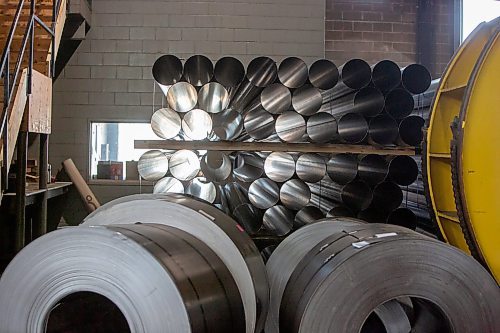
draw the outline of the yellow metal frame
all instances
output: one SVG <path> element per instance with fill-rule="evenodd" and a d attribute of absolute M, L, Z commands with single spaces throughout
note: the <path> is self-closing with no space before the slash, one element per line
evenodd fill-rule
<path fill-rule="evenodd" d="M 471 254 L 462 229 L 455 202 L 455 194 L 452 182 L 452 164 L 450 144 L 453 138 L 451 126 L 460 112 L 465 91 L 475 65 L 484 47 L 497 27 L 498 21 L 480 24 L 462 44 L 449 64 L 442 77 L 435 96 L 424 148 L 424 177 L 426 181 L 426 190 L 429 204 L 432 209 L 432 214 L 439 227 L 443 237 L 446 241 L 468 253 Z"/>
<path fill-rule="evenodd" d="M 484 48 L 475 66 L 468 84 L 461 111 L 459 125 L 457 129 L 455 157 L 457 164 L 457 170 L 454 181 L 454 186 L 457 193 L 456 197 L 460 220 L 469 235 L 471 242 L 468 246 L 473 246 L 479 259 L 485 264 L 498 282 L 500 282 L 500 150 L 500 130 L 498 126 L 500 122 L 500 18 L 496 20 L 496 27 Z"/>

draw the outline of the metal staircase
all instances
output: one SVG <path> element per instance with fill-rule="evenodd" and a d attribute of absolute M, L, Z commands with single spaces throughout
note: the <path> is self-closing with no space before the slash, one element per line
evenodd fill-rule
<path fill-rule="evenodd" d="M 40 133 L 39 189 L 47 189 L 48 137 L 50 130 L 50 114 L 52 94 L 52 78 L 55 72 L 55 62 L 66 17 L 66 0 L 0 0 L 0 48 L 3 52 L 0 62 L 0 85 L 3 92 L 0 97 L 1 114 L 0 119 L 0 144 L 1 154 L 0 201 L 8 185 L 8 176 L 17 142 L 16 200 L 15 250 L 20 250 L 25 244 L 25 186 L 28 136 L 29 132 Z M 34 238 L 46 232 L 46 226 L 41 223 L 32 230 Z M 46 215 L 46 200 L 44 200 L 40 212 Z"/>

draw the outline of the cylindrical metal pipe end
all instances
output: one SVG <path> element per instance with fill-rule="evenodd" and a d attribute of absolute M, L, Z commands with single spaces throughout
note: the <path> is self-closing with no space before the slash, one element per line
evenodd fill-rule
<path fill-rule="evenodd" d="M 327 212 L 326 217 L 353 217 L 355 216 L 352 211 L 348 208 L 344 206 L 340 205 L 339 205 L 332 208 Z"/>
<path fill-rule="evenodd" d="M 228 89 L 234 88 L 238 86 L 242 81 L 245 76 L 245 69 L 242 63 L 237 59 L 233 57 L 223 57 L 218 60 L 215 65 L 214 72 L 214 79 Z"/>
<path fill-rule="evenodd" d="M 261 140 L 267 138 L 273 134 L 275 129 L 275 121 L 272 115 L 263 109 L 260 108 L 249 112 L 244 116 L 244 127 L 247 133 L 253 138 L 257 140 Z"/>
<path fill-rule="evenodd" d="M 302 115 L 306 116 L 310 116 L 318 112 L 322 105 L 323 101 L 323 97 L 319 89 L 312 86 L 312 85 L 307 84 L 293 91 L 292 102 L 292 106 L 295 111 Z"/>
<path fill-rule="evenodd" d="M 326 143 L 331 142 L 337 139 L 337 122 L 334 116 L 328 113 L 324 112 L 321 112 L 309 117 L 307 121 L 306 128 L 307 134 L 309 138 L 312 142 L 319 143 Z"/>
<path fill-rule="evenodd" d="M 370 119 L 369 124 L 369 141 L 374 144 L 381 145 L 390 145 L 395 143 L 399 135 L 398 126 L 397 122 L 392 117 L 387 114 L 382 114 Z"/>
<path fill-rule="evenodd" d="M 187 112 L 191 110 L 195 107 L 197 103 L 198 95 L 196 90 L 193 85 L 186 82 L 178 82 L 171 86 L 166 95 L 168 104 L 170 108 L 178 112 Z"/>
<path fill-rule="evenodd" d="M 163 55 L 157 59 L 153 65 L 152 69 L 152 73 L 153 77 L 156 82 L 160 87 L 166 96 L 170 86 L 180 81 L 182 76 L 183 68 L 182 63 L 179 58 L 173 55 Z"/>
<path fill-rule="evenodd" d="M 193 109 L 185 114 L 182 120 L 182 128 L 183 132 L 189 139 L 196 140 L 201 140 L 206 139 L 212 130 L 212 119 L 208 113 L 203 110 L 199 109 Z"/>
<path fill-rule="evenodd" d="M 300 155 L 296 162 L 296 173 L 299 178 L 304 181 L 312 183 L 320 181 L 325 177 L 326 171 L 326 164 L 324 158 L 317 154 L 313 153 L 305 153 Z"/>
<path fill-rule="evenodd" d="M 371 69 L 367 62 L 361 59 L 352 59 L 343 64 L 339 69 L 341 80 L 346 86 L 352 89 L 360 89 L 367 86 L 371 80 Z"/>
<path fill-rule="evenodd" d="M 385 108 L 387 112 L 393 117 L 397 119 L 401 119 L 411 114 L 414 108 L 414 100 L 411 94 L 407 90 L 399 88 L 397 88 L 387 93 L 385 100 Z"/>
<path fill-rule="evenodd" d="M 397 87 L 401 84 L 401 71 L 398 65 L 394 62 L 390 60 L 383 60 L 372 66 L 372 81 L 375 87 L 376 87 L 382 91 L 385 92 L 389 91 Z"/>
<path fill-rule="evenodd" d="M 374 187 L 373 194 L 372 207 L 380 211 L 389 212 L 395 209 L 401 205 L 403 198 L 403 194 L 401 189 L 396 183 L 389 181 L 385 181 L 380 183 Z"/>
<path fill-rule="evenodd" d="M 183 76 L 186 81 L 196 87 L 200 87 L 206 84 L 212 80 L 214 70 L 212 61 L 208 57 L 201 55 L 194 55 L 187 59 L 184 65 L 184 69 Z"/>
<path fill-rule="evenodd" d="M 417 178 L 419 172 L 417 163 L 412 157 L 406 156 L 400 155 L 402 156 L 395 156 L 389 160 L 389 174 L 388 178 L 393 181 L 402 186 L 407 186 L 414 182 Z"/>
<path fill-rule="evenodd" d="M 273 152 L 266 157 L 264 164 L 264 171 L 268 178 L 277 182 L 284 182 L 290 179 L 294 175 L 295 171 L 295 161 L 293 157 L 288 153 L 282 152 Z"/>
<path fill-rule="evenodd" d="M 423 137 L 423 128 L 425 124 L 425 121 L 421 116 L 411 115 L 401 120 L 399 124 L 399 143 L 403 144 L 416 147 L 422 143 Z"/>
<path fill-rule="evenodd" d="M 275 205 L 265 211 L 263 218 L 263 224 L 265 229 L 277 236 L 283 236 L 288 234 L 292 230 L 294 219 L 294 215 L 292 211 L 281 205 Z"/>
<path fill-rule="evenodd" d="M 412 64 L 400 70 L 402 71 L 402 84 L 407 90 L 413 94 L 419 94 L 425 92 L 429 87 L 431 83 L 431 76 L 429 72 L 425 66 L 418 64 Z"/>
<path fill-rule="evenodd" d="M 203 177 L 197 177 L 190 181 L 187 186 L 185 193 L 206 201 L 212 204 L 215 202 L 217 195 L 217 191 L 215 185 L 210 181 Z"/>
<path fill-rule="evenodd" d="M 369 185 L 362 181 L 358 180 L 355 180 L 343 186 L 341 195 L 342 201 L 347 207 L 354 211 L 360 211 L 365 209 L 369 207 L 372 202 L 373 197 L 373 193 Z"/>
<path fill-rule="evenodd" d="M 310 66 L 309 71 L 309 81 L 311 85 L 322 90 L 327 90 L 333 88 L 337 84 L 339 77 L 339 72 L 337 67 L 334 63 L 329 60 L 325 59 L 321 59 L 316 61 Z"/>
<path fill-rule="evenodd" d="M 280 139 L 286 142 L 294 142 L 298 141 L 303 138 L 306 131 L 306 124 L 303 116 L 293 111 L 287 111 L 278 116 L 275 123 L 275 129 L 277 134 Z"/>
<path fill-rule="evenodd" d="M 333 155 L 327 163 L 327 173 L 330 179 L 335 182 L 339 184 L 346 184 L 354 180 L 357 176 L 358 165 L 358 161 L 355 155 L 343 153 Z"/>
<path fill-rule="evenodd" d="M 215 82 L 209 82 L 201 87 L 198 93 L 198 102 L 199 108 L 207 112 L 212 113 L 218 113 L 226 109 L 229 103 L 229 96 L 227 91 L 224 86 L 219 83 Z"/>
<path fill-rule="evenodd" d="M 248 195 L 250 202 L 256 207 L 262 209 L 267 209 L 273 206 L 278 203 L 279 199 L 279 188 L 277 184 L 273 181 L 267 178 L 261 178 L 256 180 L 251 184 L 249 188 Z"/>
<path fill-rule="evenodd" d="M 200 162 L 201 169 L 206 179 L 210 181 L 221 182 L 227 179 L 230 175 L 232 170 L 232 166 L 231 161 L 228 156 L 224 153 L 219 151 L 208 151 L 205 156 L 201 157 L 201 164 Z"/>
<path fill-rule="evenodd" d="M 299 210 L 308 205 L 311 197 L 311 192 L 309 186 L 304 182 L 298 179 L 291 179 L 286 182 L 281 186 L 280 193 L 280 201 L 286 208 L 294 210 Z"/>
<path fill-rule="evenodd" d="M 262 56 L 255 58 L 248 64 L 246 76 L 249 81 L 255 86 L 261 88 L 265 87 L 276 81 L 278 70 L 275 62 L 271 58 Z"/>
<path fill-rule="evenodd" d="M 274 83 L 264 88 L 260 96 L 260 103 L 263 109 L 272 114 L 280 114 L 290 109 L 292 99 L 290 91 L 287 87 L 282 84 L 278 83 Z"/>
<path fill-rule="evenodd" d="M 181 129 L 181 119 L 177 112 L 169 108 L 161 108 L 154 112 L 151 118 L 151 127 L 154 133 L 160 137 L 164 139 L 171 139 L 177 136 Z"/>
<path fill-rule="evenodd" d="M 383 156 L 374 154 L 368 154 L 360 158 L 358 164 L 358 177 L 367 183 L 372 186 L 376 185 L 380 183 L 386 179 L 389 171 L 388 162 Z"/>
<path fill-rule="evenodd" d="M 153 193 L 157 194 L 168 193 L 173 193 L 184 194 L 185 191 L 184 186 L 179 180 L 173 177 L 165 177 L 163 178 L 162 178 L 156 182 L 153 189 Z"/>
<path fill-rule="evenodd" d="M 287 57 L 280 63 L 278 71 L 278 78 L 281 83 L 285 86 L 289 88 L 294 89 L 298 88 L 305 84 L 308 78 L 308 69 L 306 63 L 302 59 L 295 57 Z"/>
<path fill-rule="evenodd" d="M 227 109 L 223 111 L 213 115 L 212 118 L 213 128 L 213 132 L 218 140 L 228 141 L 233 140 L 240 136 L 243 130 L 243 118 L 240 113 L 230 109 Z"/>
<path fill-rule="evenodd" d="M 170 168 L 170 173 L 176 178 L 182 181 L 187 181 L 191 180 L 197 176 L 200 170 L 200 163 L 197 155 L 193 151 L 189 150 L 180 150 L 171 155 L 169 164 Z"/>
<path fill-rule="evenodd" d="M 338 134 L 342 141 L 353 144 L 358 143 L 364 141 L 368 134 L 368 125 L 364 117 L 358 114 L 351 113 L 347 113 L 341 117 L 337 120 L 338 130 Z"/>
<path fill-rule="evenodd" d="M 160 179 L 166 175 L 169 169 L 169 160 L 167 155 L 163 152 L 159 150 L 150 150 L 141 155 L 138 162 L 138 170 L 139 174 L 143 179 L 151 181 L 156 181 Z"/>

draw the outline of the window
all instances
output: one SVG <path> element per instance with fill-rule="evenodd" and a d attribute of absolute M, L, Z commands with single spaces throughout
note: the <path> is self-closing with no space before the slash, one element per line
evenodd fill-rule
<path fill-rule="evenodd" d="M 90 179 L 138 180 L 137 164 L 138 158 L 147 150 L 138 149 L 134 149 L 134 140 L 144 140 L 159 139 L 152 130 L 150 123 L 116 122 L 91 122 L 91 147 L 90 158 L 91 162 L 90 175 Z"/>
<path fill-rule="evenodd" d="M 489 21 L 499 16 L 500 16 L 500 1 L 494 0 L 463 0 L 462 13 L 462 42 L 471 33 L 478 24 L 484 21 Z"/>

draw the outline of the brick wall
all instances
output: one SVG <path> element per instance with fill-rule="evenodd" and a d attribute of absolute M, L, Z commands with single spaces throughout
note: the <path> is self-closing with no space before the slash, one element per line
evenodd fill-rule
<path fill-rule="evenodd" d="M 189 1 L 149 0 L 121 1 L 93 0 L 92 28 L 54 85 L 53 133 L 50 140 L 50 162 L 56 169 L 64 159 L 71 157 L 84 176 L 88 176 L 89 154 L 89 123 L 93 120 L 149 120 L 152 113 L 152 96 L 153 86 L 151 67 L 156 58 L 162 54 L 171 53 L 183 58 L 196 54 L 204 54 L 215 60 L 225 55 L 234 55 L 246 63 L 255 56 L 268 55 L 278 61 L 287 56 L 300 56 L 309 63 L 316 59 L 324 57 L 324 26 L 325 0 L 258 0 L 237 3 L 224 1 Z M 161 94 L 157 94 L 156 106 L 160 104 Z"/>
<path fill-rule="evenodd" d="M 403 66 L 417 61 L 417 22 L 418 0 L 326 0 L 325 41 L 325 55 L 341 66 L 346 60 L 356 57 L 361 58 L 372 64 L 384 59 L 390 59 Z M 432 32 L 435 48 L 430 50 L 433 59 L 430 69 L 434 77 L 439 77 L 452 54 L 453 48 L 453 0 L 433 0 L 429 2 L 432 7 L 432 15 L 428 27 Z"/>

